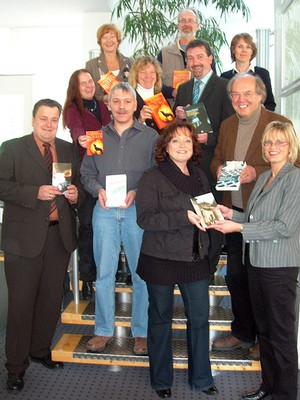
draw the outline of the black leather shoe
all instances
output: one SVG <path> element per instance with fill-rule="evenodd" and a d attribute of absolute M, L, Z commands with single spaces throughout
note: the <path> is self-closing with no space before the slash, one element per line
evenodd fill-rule
<path fill-rule="evenodd" d="M 219 393 L 217 388 L 215 387 L 217 386 L 211 386 L 211 387 L 205 390 L 202 390 L 202 392 L 208 395 L 215 395 Z"/>
<path fill-rule="evenodd" d="M 33 362 L 42 364 L 43 366 L 49 369 L 54 369 L 63 368 L 64 366 L 64 364 L 62 362 L 52 361 L 51 356 L 50 354 L 46 356 L 41 358 L 32 357 L 31 355 L 30 360 Z"/>
<path fill-rule="evenodd" d="M 271 395 L 270 393 L 262 390 L 259 390 L 251 392 L 244 394 L 246 395 L 242 395 L 242 398 L 246 400 L 260 400 L 265 398 Z"/>
<path fill-rule="evenodd" d="M 10 391 L 20 391 L 23 389 L 24 385 L 24 381 L 23 379 L 24 373 L 19 374 L 13 373 L 8 373 L 7 384 L 7 389 Z"/>
<path fill-rule="evenodd" d="M 167 389 L 163 390 L 156 390 L 157 395 L 161 398 L 171 398 L 171 389 Z"/>
<path fill-rule="evenodd" d="M 91 300 L 92 297 L 94 292 L 93 286 L 93 282 L 91 281 L 83 281 L 82 284 L 82 299 L 85 300 Z"/>

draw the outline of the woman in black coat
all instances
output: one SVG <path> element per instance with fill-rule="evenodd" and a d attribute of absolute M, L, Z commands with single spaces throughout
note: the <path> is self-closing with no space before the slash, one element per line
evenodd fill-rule
<path fill-rule="evenodd" d="M 155 156 L 158 165 L 144 173 L 139 184 L 136 197 L 137 223 L 144 231 L 143 239 L 137 272 L 146 282 L 149 296 L 148 348 L 149 354 L 151 384 L 160 398 L 170 398 L 173 379 L 172 333 L 173 293 L 175 284 L 178 284 L 183 299 L 187 323 L 188 367 L 189 382 L 191 389 L 201 391 L 209 395 L 217 394 L 219 390 L 214 386 L 209 357 L 209 303 L 208 288 L 210 277 L 208 258 L 209 237 L 207 233 L 202 230 L 199 217 L 193 210 L 191 198 L 211 191 L 206 175 L 197 165 L 201 156 L 201 148 L 193 126 L 186 122 L 178 120 L 170 123 L 162 132 L 157 145 Z"/>

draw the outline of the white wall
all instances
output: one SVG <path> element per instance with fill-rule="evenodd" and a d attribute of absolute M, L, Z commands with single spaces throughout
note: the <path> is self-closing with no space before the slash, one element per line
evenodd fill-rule
<path fill-rule="evenodd" d="M 89 57 L 89 50 L 98 46 L 96 40 L 96 30 L 102 24 L 110 20 L 110 13 L 89 13 L 85 14 L 67 15 L 47 19 L 39 18 L 30 21 L 26 20 L 27 26 L 13 26 L 0 28 L 0 50 L 1 54 L 0 73 L 3 77 L 0 89 L 0 95 L 9 91 L 10 81 L 5 76 L 32 75 L 32 94 L 25 99 L 26 104 L 30 103 L 29 109 L 32 109 L 34 103 L 40 99 L 46 97 L 53 98 L 63 105 L 70 76 L 76 69 L 83 68 Z M 26 130 L 30 126 L 31 114 L 25 116 L 26 122 Z M 0 121 L 7 117 L 4 110 L 0 108 Z M 63 134 L 61 127 L 58 135 L 69 140 L 69 135 Z M 16 132 L 14 136 L 19 136 L 30 132 Z M 0 135 L 4 135 L 0 127 Z"/>
<path fill-rule="evenodd" d="M 268 28 L 272 31 L 274 31 L 274 0 L 244 0 L 250 9 L 251 13 L 251 19 L 247 22 L 239 16 L 232 15 L 227 21 L 220 21 L 220 27 L 226 34 L 227 40 L 230 46 L 231 40 L 236 33 L 246 32 L 252 35 L 255 41 L 256 36 L 255 31 L 257 29 L 264 29 Z M 231 61 L 229 48 L 221 48 L 220 56 L 225 70 L 230 69 L 232 65 Z M 269 65 L 274 65 L 274 57 Z"/>

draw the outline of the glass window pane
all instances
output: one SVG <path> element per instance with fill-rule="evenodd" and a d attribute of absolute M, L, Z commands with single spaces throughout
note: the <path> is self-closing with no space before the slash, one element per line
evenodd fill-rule
<path fill-rule="evenodd" d="M 299 78 L 300 74 L 300 48 L 299 44 L 300 30 L 300 24 L 299 20 L 300 10 L 300 2 L 294 0 L 283 15 L 283 35 L 282 39 L 283 47 L 282 72 L 282 88 L 290 84 L 294 81 Z"/>

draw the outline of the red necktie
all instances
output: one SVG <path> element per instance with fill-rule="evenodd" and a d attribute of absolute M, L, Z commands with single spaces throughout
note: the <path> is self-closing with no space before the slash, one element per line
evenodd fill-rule
<path fill-rule="evenodd" d="M 53 159 L 52 154 L 49 143 L 43 143 L 44 149 L 44 159 L 50 175 L 52 178 L 52 169 Z M 56 208 L 56 202 L 55 198 L 54 198 L 51 203 L 50 208 L 50 215 Z"/>

